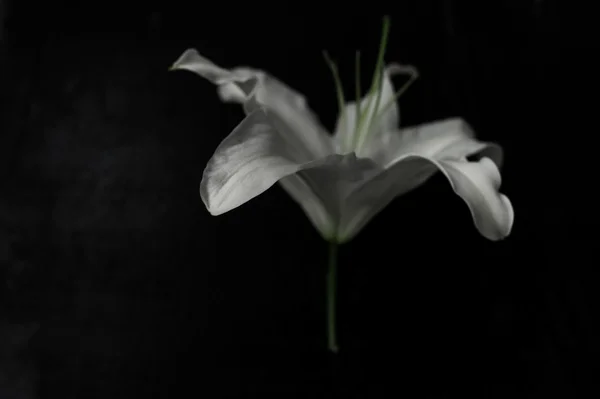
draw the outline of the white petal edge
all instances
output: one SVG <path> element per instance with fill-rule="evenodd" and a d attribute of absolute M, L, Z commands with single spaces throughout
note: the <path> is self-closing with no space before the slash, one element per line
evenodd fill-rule
<path fill-rule="evenodd" d="M 481 151 L 485 149 L 494 162 L 501 168 L 502 162 L 502 149 L 497 145 L 476 140 L 474 131 L 468 123 L 461 118 L 448 118 L 442 120 L 426 123 L 397 130 L 383 136 L 378 146 L 371 146 L 371 151 L 367 155 L 372 158 L 379 164 L 386 168 L 409 154 L 416 154 L 426 157 L 437 159 L 461 159 Z"/>
<path fill-rule="evenodd" d="M 443 172 L 455 193 L 463 199 L 470 210 L 472 218 L 477 229 L 487 239 L 495 241 L 503 239 L 510 234 L 514 220 L 514 211 L 510 200 L 498 191 L 501 184 L 501 176 L 497 166 L 491 159 L 485 157 L 476 162 L 471 162 L 456 160 L 436 160 L 419 155 L 409 154 L 400 159 L 392 166 L 358 188 L 349 196 L 338 234 L 338 241 L 343 242 L 350 240 L 377 214 L 395 198 L 417 187 L 437 171 Z"/>
<path fill-rule="evenodd" d="M 201 55 L 194 49 L 187 49 L 173 65 L 171 69 L 180 69 L 193 72 L 210 81 L 218 86 L 218 94 L 222 101 L 243 103 L 247 115 L 261 106 L 276 114 L 287 125 L 287 129 L 297 136 L 308 151 L 318 157 L 326 156 L 335 152 L 332 139 L 308 106 L 305 97 L 269 74 L 260 70 L 244 67 L 238 67 L 230 70 L 222 68 Z"/>
<path fill-rule="evenodd" d="M 197 74 L 218 86 L 219 97 L 226 102 L 237 102 L 242 103 L 247 100 L 252 88 L 246 87 L 242 84 L 256 77 L 247 71 L 243 72 L 237 71 L 236 73 L 218 66 L 208 59 L 199 54 L 196 49 L 187 49 L 173 64 L 170 69 L 173 70 L 186 70 Z"/>

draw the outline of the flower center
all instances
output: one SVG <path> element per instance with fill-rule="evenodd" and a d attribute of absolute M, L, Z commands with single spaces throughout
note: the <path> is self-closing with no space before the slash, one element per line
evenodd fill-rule
<path fill-rule="evenodd" d="M 347 119 L 344 93 L 341 83 L 337 66 L 325 51 L 323 52 L 325 60 L 331 70 L 334 80 L 339 109 L 340 123 L 339 129 L 348 133 L 344 135 L 345 140 L 341 145 L 344 152 L 358 152 L 362 149 L 373 126 L 382 113 L 386 111 L 418 76 L 416 70 L 410 66 L 407 70 L 412 79 L 383 104 L 381 104 L 384 79 L 384 58 L 388 40 L 390 25 L 390 18 L 386 15 L 383 19 L 382 31 L 376 65 L 370 87 L 364 99 L 361 104 L 360 52 L 356 51 L 355 62 L 355 109 L 354 122 L 352 127 L 352 118 Z"/>
<path fill-rule="evenodd" d="M 344 93 L 340 79 L 338 69 L 335 63 L 329 56 L 327 52 L 323 52 L 325 60 L 331 70 L 334 80 L 340 115 L 341 129 L 350 132 L 345 135 L 344 150 L 348 152 L 353 151 L 357 151 L 361 148 L 372 125 L 379 113 L 379 107 L 381 100 L 381 89 L 383 84 L 384 62 L 385 51 L 389 34 L 390 20 L 388 16 L 384 16 L 383 22 L 382 32 L 377 60 L 370 88 L 365 99 L 365 104 L 361 104 L 360 54 L 359 50 L 356 52 L 355 63 L 355 105 L 354 126 L 346 126 L 348 123 L 345 113 L 346 111 Z"/>

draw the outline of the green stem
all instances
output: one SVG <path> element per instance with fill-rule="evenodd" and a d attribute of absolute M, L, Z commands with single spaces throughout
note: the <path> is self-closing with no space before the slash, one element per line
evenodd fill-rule
<path fill-rule="evenodd" d="M 330 242 L 328 263 L 327 280 L 327 314 L 328 336 L 328 349 L 334 353 L 338 353 L 339 349 L 337 342 L 336 329 L 336 291 L 337 269 L 337 242 Z"/>

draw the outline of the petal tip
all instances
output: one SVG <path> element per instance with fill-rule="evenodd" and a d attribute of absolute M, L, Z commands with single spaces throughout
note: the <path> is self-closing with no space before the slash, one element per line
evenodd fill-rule
<path fill-rule="evenodd" d="M 184 51 L 174 63 L 170 66 L 169 70 L 185 70 L 197 73 L 203 77 L 207 77 L 206 74 L 212 70 L 219 68 L 212 63 L 212 62 L 201 55 L 195 48 L 189 48 Z"/>
<path fill-rule="evenodd" d="M 504 236 L 501 238 L 503 239 L 507 238 L 512 232 L 513 227 L 514 223 L 514 209 L 511 202 L 508 197 L 502 194 L 501 195 L 501 200 L 506 208 L 507 216 L 505 232 Z"/>
<path fill-rule="evenodd" d="M 508 197 L 502 194 L 499 194 L 499 199 L 503 206 L 505 215 L 504 220 L 498 222 L 498 227 L 496 231 L 492 234 L 488 233 L 486 234 L 482 233 L 486 238 L 492 241 L 502 241 L 506 239 L 511 235 L 514 222 L 514 209 L 511 202 Z"/>
<path fill-rule="evenodd" d="M 209 208 L 207 208 L 207 209 L 211 216 L 219 216 L 223 214 L 224 212 L 223 211 Z"/>
<path fill-rule="evenodd" d="M 229 211 L 236 207 L 232 207 L 216 206 L 205 198 L 201 197 L 204 204 L 207 210 L 210 214 L 212 216 L 219 216 Z"/>

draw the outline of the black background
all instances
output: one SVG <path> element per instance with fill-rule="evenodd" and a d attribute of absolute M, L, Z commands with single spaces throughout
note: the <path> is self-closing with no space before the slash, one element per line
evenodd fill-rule
<path fill-rule="evenodd" d="M 418 398 L 594 397 L 599 350 L 597 173 L 597 24 L 594 11 L 574 2 L 520 0 L 487 2 L 404 0 L 384 9 L 372 4 L 258 4 L 241 8 L 236 3 L 166 2 L 156 7 L 100 2 L 42 4 L 34 1 L 3 2 L 0 72 L 2 111 L 0 131 L 0 362 L 0 397 L 80 398 L 270 397 L 341 398 L 409 397 Z M 190 73 L 166 70 L 188 46 L 224 66 L 248 65 L 267 70 L 306 95 L 326 127 L 332 129 L 337 109 L 332 79 L 320 52 L 325 48 L 339 62 L 346 91 L 352 93 L 354 49 L 361 49 L 366 83 L 374 66 L 383 14 L 391 15 L 392 27 L 386 59 L 417 65 L 422 76 L 399 101 L 405 126 L 453 116 L 465 117 L 483 140 L 497 141 L 506 149 L 502 191 L 513 201 L 516 225 L 506 241 L 489 243 L 475 231 L 467 208 L 441 176 L 390 204 L 355 240 L 341 248 L 339 286 L 340 355 L 326 352 L 324 279 L 327 248 L 298 206 L 277 186 L 239 208 L 217 218 L 209 215 L 197 194 L 202 170 L 218 144 L 244 116 L 239 106 L 220 104 L 213 85 Z"/>

